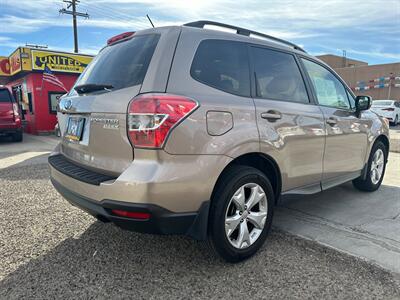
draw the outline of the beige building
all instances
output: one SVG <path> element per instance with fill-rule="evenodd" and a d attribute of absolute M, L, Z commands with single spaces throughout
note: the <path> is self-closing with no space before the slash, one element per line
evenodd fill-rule
<path fill-rule="evenodd" d="M 332 67 L 347 83 L 357 95 L 369 95 L 374 99 L 389 99 L 400 100 L 400 63 L 394 63 L 374 65 L 369 65 L 365 62 L 334 55 L 322 55 L 317 57 Z"/>

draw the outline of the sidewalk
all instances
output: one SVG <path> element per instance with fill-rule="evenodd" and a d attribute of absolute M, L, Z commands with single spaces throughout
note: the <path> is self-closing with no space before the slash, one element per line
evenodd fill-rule
<path fill-rule="evenodd" d="M 381 187 L 378 191 L 371 193 L 360 192 L 352 187 L 351 182 L 315 195 L 305 196 L 282 200 L 277 208 L 273 225 L 278 228 L 296 235 L 306 238 L 335 249 L 364 259 L 392 271 L 400 273 L 400 153 L 390 152 L 385 178 Z"/>

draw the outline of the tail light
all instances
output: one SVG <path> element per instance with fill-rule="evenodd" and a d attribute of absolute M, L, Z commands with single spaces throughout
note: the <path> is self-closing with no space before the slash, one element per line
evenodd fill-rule
<path fill-rule="evenodd" d="M 384 111 L 394 111 L 394 108 L 384 108 L 386 109 L 381 109 Z"/>
<path fill-rule="evenodd" d="M 131 100 L 128 109 L 128 133 L 129 139 L 133 147 L 146 148 L 162 148 L 170 132 L 176 126 L 193 112 L 198 106 L 197 102 L 189 98 L 183 96 L 168 94 L 143 94 Z"/>

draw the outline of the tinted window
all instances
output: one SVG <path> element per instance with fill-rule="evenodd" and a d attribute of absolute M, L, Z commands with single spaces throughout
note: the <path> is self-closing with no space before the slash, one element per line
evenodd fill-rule
<path fill-rule="evenodd" d="M 201 42 L 196 52 L 191 68 L 191 76 L 195 79 L 205 84 L 227 92 L 243 96 L 250 96 L 250 89 L 249 68 L 247 50 L 246 44 L 231 41 L 215 40 L 206 40 Z"/>
<path fill-rule="evenodd" d="M 350 105 L 348 99 L 346 90 L 342 83 L 336 78 L 334 74 L 327 69 L 318 64 L 305 59 L 302 59 L 306 69 L 310 77 L 316 93 L 317 99 L 320 105 L 328 106 L 337 108 L 350 109 Z"/>
<path fill-rule="evenodd" d="M 11 97 L 9 91 L 6 89 L 0 89 L 0 103 L 9 102 L 13 101 L 11 99 Z"/>
<path fill-rule="evenodd" d="M 114 90 L 140 84 L 143 82 L 145 76 L 150 62 L 160 36 L 153 34 L 134 37 L 130 40 L 105 47 L 93 60 L 79 78 L 76 85 L 89 84 L 109 84 L 113 86 Z"/>
<path fill-rule="evenodd" d="M 256 93 L 257 97 L 279 100 L 308 103 L 309 102 L 304 82 L 297 64 L 293 55 L 263 48 L 252 48 L 252 57 L 255 71 L 256 83 Z"/>

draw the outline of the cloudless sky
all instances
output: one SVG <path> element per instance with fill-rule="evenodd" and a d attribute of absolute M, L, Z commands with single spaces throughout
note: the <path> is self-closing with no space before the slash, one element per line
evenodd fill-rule
<path fill-rule="evenodd" d="M 81 53 L 94 54 L 105 45 L 107 39 L 116 34 L 127 31 L 134 31 L 151 27 L 145 15 L 150 15 L 156 26 L 177 25 L 192 21 L 204 19 L 218 21 L 262 32 L 297 43 L 310 53 L 316 55 L 328 53 L 342 55 L 342 50 L 347 50 L 347 57 L 366 61 L 371 64 L 400 62 L 400 0 L 280 0 L 253 0 L 249 1 L 231 0 L 206 0 L 196 1 L 185 0 L 153 1 L 141 0 L 81 0 L 77 11 L 86 12 L 90 15 L 90 19 L 78 18 L 79 49 Z M 0 56 L 8 56 L 16 47 L 25 45 L 25 43 L 47 45 L 53 50 L 73 51 L 72 19 L 71 15 L 60 15 L 59 10 L 67 6 L 62 0 L 0 0 Z"/>

